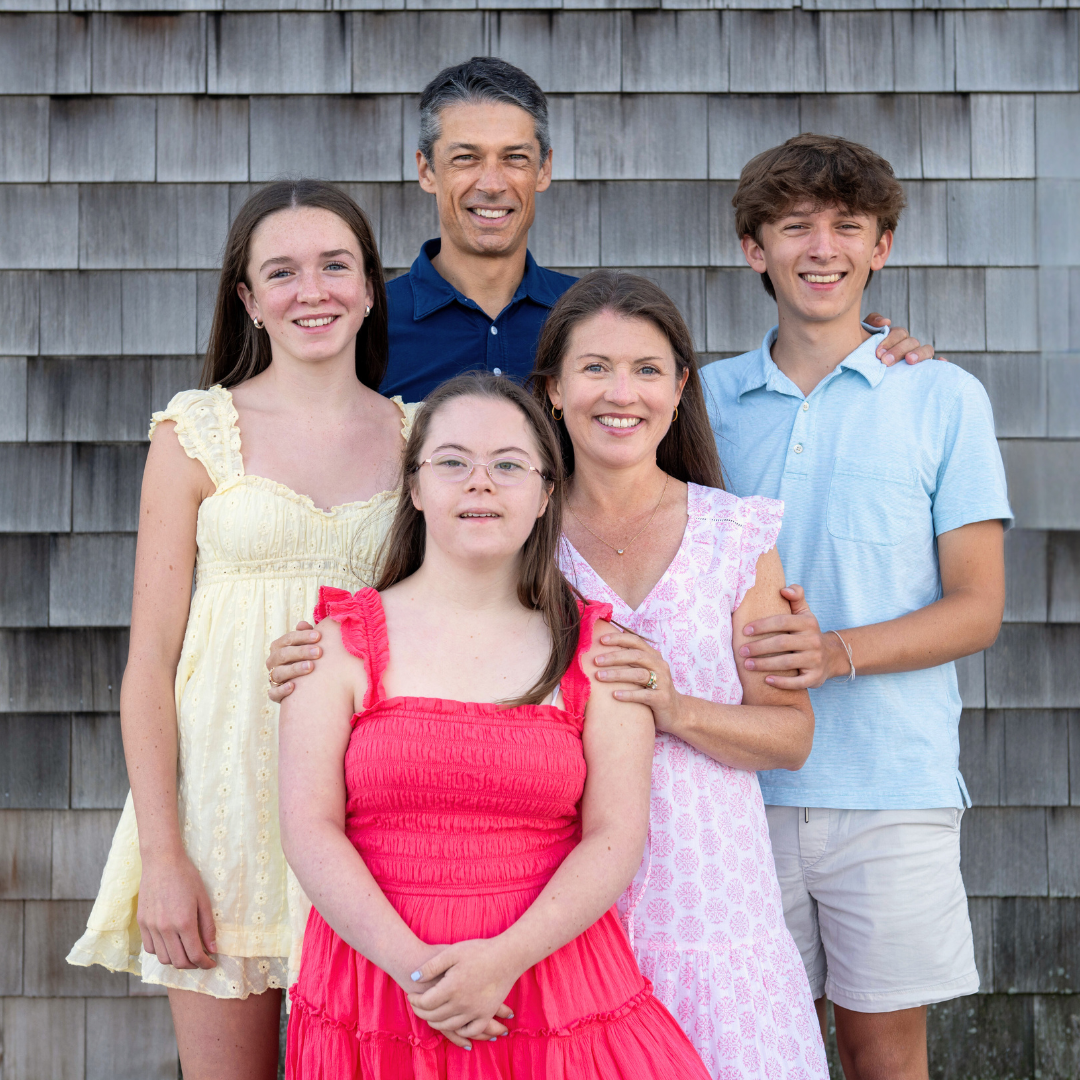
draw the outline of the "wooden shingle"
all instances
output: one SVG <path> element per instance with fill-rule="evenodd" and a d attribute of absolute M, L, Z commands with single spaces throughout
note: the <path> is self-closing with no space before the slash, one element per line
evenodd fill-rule
<path fill-rule="evenodd" d="M 1035 176 L 1035 95 L 1017 94 L 971 94 L 970 99 L 971 121 L 971 175 L 975 178 L 1021 178 Z"/>
<path fill-rule="evenodd" d="M 176 267 L 178 247 L 177 224 L 177 185 L 141 184 L 83 184 L 79 190 L 79 266 L 84 269 L 151 269 Z"/>
<path fill-rule="evenodd" d="M 963 814 L 961 836 L 961 869 L 968 895 L 1001 897 L 1046 896 L 1048 891 L 1046 831 L 1046 812 L 1044 808 L 1008 807 L 972 807 Z"/>
<path fill-rule="evenodd" d="M 53 900 L 70 900 L 95 899 L 99 889 L 102 873 L 120 814 L 115 810 L 63 810 L 53 814 L 52 868 L 51 881 Z"/>
<path fill-rule="evenodd" d="M 692 221 L 707 222 L 709 210 L 709 186 L 705 181 L 609 182 L 602 184 L 600 192 L 600 241 L 601 261 L 604 266 L 663 266 L 682 267 L 709 265 L 709 233 L 707 228 L 686 228 L 686 223 Z"/>
<path fill-rule="evenodd" d="M 168 1001 L 157 996 L 120 999 L 92 998 L 87 1001 L 86 1028 L 86 1080 L 175 1080 L 177 1073 L 177 1048 Z"/>
<path fill-rule="evenodd" d="M 89 17 L 76 15 L 0 13 L 0 94 L 83 94 L 89 92 L 91 71 Z"/>
<path fill-rule="evenodd" d="M 548 190 L 537 197 L 535 225 L 530 232 L 530 251 L 541 265 L 567 267 L 600 266 L 601 200 L 601 183 L 564 181 L 552 185 Z"/>
<path fill-rule="evenodd" d="M 1077 49 L 1079 13 L 1075 11 L 1046 10 L 1038 12 L 1000 11 L 965 11 L 956 13 L 956 90 L 961 91 L 989 92 L 1004 91 L 1075 91 L 1080 88 L 1080 56 Z"/>
<path fill-rule="evenodd" d="M 95 96 L 53 100 L 49 118 L 49 177 L 53 182 L 150 181 L 155 180 L 155 124 L 156 106 L 154 98 L 138 96 Z"/>
<path fill-rule="evenodd" d="M 1048 621 L 1052 623 L 1080 623 L 1080 533 L 1073 531 L 1056 531 L 1048 534 L 1047 541 L 1048 552 L 1049 602 Z"/>
<path fill-rule="evenodd" d="M 824 32 L 825 89 L 828 93 L 889 92 L 894 89 L 894 59 L 893 24 L 890 12 L 828 12 L 821 15 Z"/>
<path fill-rule="evenodd" d="M 48 625 L 48 536 L 44 534 L 0 534 L 0 627 L 34 627 Z"/>
<path fill-rule="evenodd" d="M 994 906 L 995 981 L 998 988 L 1008 993 L 1075 992 L 1080 964 L 1080 902 L 1074 899 L 1051 899 L 1019 896 L 997 899 Z"/>
<path fill-rule="evenodd" d="M 630 12 L 621 16 L 622 34 L 622 91 L 626 93 L 665 92 L 695 93 L 699 92 L 722 93 L 728 90 L 728 66 L 729 44 L 726 32 L 727 24 L 719 11 L 658 11 L 654 12 Z"/>
<path fill-rule="evenodd" d="M 0 271 L 0 356 L 33 355 L 38 352 L 39 334 L 39 303 L 40 273 L 36 271 Z"/>
<path fill-rule="evenodd" d="M 351 38 L 351 87 L 354 93 L 418 93 L 442 68 L 485 53 L 485 16 L 479 12 L 411 11 L 397 12 L 360 11 L 348 16 Z M 536 63 L 545 53 L 545 43 L 538 36 L 534 41 Z M 530 73 L 548 89 L 560 89 L 542 82 L 539 71 L 529 68 Z M 503 20 L 526 17 L 515 14 L 500 16 Z M 509 59 L 504 48 L 492 51 Z"/>
<path fill-rule="evenodd" d="M 1002 711 L 1004 738 L 1004 770 L 1002 780 L 1002 806 L 1066 806 L 1069 800 L 1068 755 L 1068 718 L 1063 710 L 1026 710 L 1012 709 Z"/>
<path fill-rule="evenodd" d="M 244 98 L 203 98 L 179 95 L 158 97 L 156 105 L 156 179 L 160 182 L 178 181 L 185 182 L 244 181 L 248 180 L 248 101 Z"/>
<path fill-rule="evenodd" d="M 41 315 L 40 350 L 44 355 L 107 355 L 120 353 L 122 340 L 121 282 L 119 273 L 112 272 L 50 271 L 41 275 L 39 304 Z"/>
<path fill-rule="evenodd" d="M 11 900 L 38 899 L 48 898 L 51 891 L 52 812 L 45 810 L 17 810 L 0 810 L 0 899 Z"/>
<path fill-rule="evenodd" d="M 48 179 L 49 149 L 49 98 L 41 96 L 0 97 L 0 182 L 43 182 Z"/>
<path fill-rule="evenodd" d="M 1080 118 L 1080 97 L 1074 94 L 1038 94 L 1035 99 L 1036 149 L 1036 175 L 1049 178 L 1080 178 L 1080 147 L 1075 135 Z"/>
<path fill-rule="evenodd" d="M 24 906 L 21 901 L 5 900 L 0 902 L 0 999 L 6 996 L 19 996 L 22 992 L 23 933 L 23 914 Z M 0 1004 L 0 1022 L 2 1022 L 2 1004 Z"/>
<path fill-rule="evenodd" d="M 759 275 L 748 268 L 738 269 L 710 269 L 706 276 L 706 338 L 708 350 L 716 352 L 739 352 L 758 347 L 767 329 L 776 323 L 776 305 L 763 288 Z"/>
<path fill-rule="evenodd" d="M 129 787 L 122 743 L 119 715 L 114 713 L 79 713 L 72 716 L 71 755 L 71 806 L 75 809 L 118 809 L 123 806 Z"/>
<path fill-rule="evenodd" d="M 66 532 L 71 528 L 71 447 L 63 444 L 40 444 L 0 443 L 0 532 Z"/>
<path fill-rule="evenodd" d="M 973 804 L 977 806 L 998 806 L 1001 801 L 1001 786 L 1004 767 L 1004 713 L 995 710 L 965 709 L 961 715 L 959 727 L 960 753 L 959 766 Z"/>
<path fill-rule="evenodd" d="M 1080 807 L 1059 806 L 1048 810 L 1047 822 L 1050 896 L 1055 897 L 1080 897 Z"/>
<path fill-rule="evenodd" d="M 1001 268 L 987 267 L 986 272 L 987 350 L 1013 352 L 1025 350 L 1037 350 L 1040 345 L 1038 287 L 1038 271 L 1034 268 Z M 1045 434 L 1044 429 L 1036 433 Z"/>
<path fill-rule="evenodd" d="M 28 997 L 126 997 L 127 981 L 125 974 L 111 972 L 101 966 L 79 967 L 66 963 L 65 957 L 74 943 L 84 932 L 92 904 L 89 900 L 29 900 L 25 906 L 24 994 Z"/>
<path fill-rule="evenodd" d="M 996 643 L 987 651 L 987 694 L 989 706 L 997 708 L 1071 708 L 1080 698 L 1080 672 L 1072 659 L 1080 645 L 1080 626 L 1025 624 L 1003 624 Z M 1010 476 L 1010 492 L 1014 503 L 1023 503 L 1023 494 Z M 1048 446 L 1047 440 L 1035 445 Z"/>
<path fill-rule="evenodd" d="M 167 14 L 96 14 L 92 20 L 93 90 L 96 94 L 202 93 L 207 90 L 206 33 L 206 14 L 191 12 Z"/>
<path fill-rule="evenodd" d="M 151 273 L 124 271 L 122 275 L 122 352 L 129 355 L 160 354 L 164 355 L 191 354 L 196 350 L 196 274 L 192 271 L 162 271 Z"/>
<path fill-rule="evenodd" d="M 435 197 L 423 191 L 417 183 L 398 185 L 386 185 L 381 192 L 382 219 L 380 249 L 385 267 L 408 268 L 419 253 L 420 244 L 439 235 L 438 214 Z"/>
<path fill-rule="evenodd" d="M 143 441 L 146 436 L 146 418 L 150 411 L 151 361 L 144 359 L 96 359 L 43 357 L 32 359 L 29 364 L 27 395 L 29 414 L 29 440 L 45 442 L 104 441 Z"/>
<path fill-rule="evenodd" d="M 348 15 L 342 12 L 227 12 L 211 20 L 208 37 L 207 89 L 210 94 L 232 95 L 269 93 L 326 94 L 349 93 L 350 86 Z"/>
<path fill-rule="evenodd" d="M 41 1076 L 52 1080 L 85 1080 L 85 1003 L 78 999 L 54 999 L 8 998 L 1 1001 L 4 1042 L 5 1080 L 38 1080 Z"/>
<path fill-rule="evenodd" d="M 886 94 L 817 94 L 803 96 L 800 101 L 800 130 L 826 135 L 838 135 L 868 146 L 889 161 L 897 177 L 904 179 L 919 179 L 922 175 L 919 122 L 919 99 L 916 95 Z"/>
<path fill-rule="evenodd" d="M 61 629 L 0 629 L 0 701 L 10 712 L 118 711 L 120 684 L 128 649 L 128 634 L 126 630 L 100 628 L 75 630 Z"/>
<path fill-rule="evenodd" d="M 1009 484 L 1009 491 L 1017 523 L 1025 527 L 1070 530 L 1080 528 L 1080 444 L 1070 440 L 1038 440 L 1016 439 L 1002 442 L 1002 452 Z"/>
<path fill-rule="evenodd" d="M 949 212 L 948 216 L 949 264 L 955 266 L 1033 266 L 1037 261 L 1035 246 L 1035 182 L 1030 180 L 949 181 Z"/>
<path fill-rule="evenodd" d="M 0 760 L 0 805 L 6 809 L 62 809 L 68 807 L 70 783 L 70 717 L 66 715 L 0 713 L 0 744 L 5 748 Z"/>
<path fill-rule="evenodd" d="M 576 102 L 576 175 L 578 179 L 706 179 L 708 174 L 707 141 L 707 98 L 703 95 L 642 94 L 630 96 L 598 95 L 578 95 Z"/>
<path fill-rule="evenodd" d="M 919 98 L 922 175 L 926 178 L 943 179 L 966 178 L 971 177 L 971 148 L 972 140 L 970 107 L 967 97 L 950 94 L 924 94 Z"/>
<path fill-rule="evenodd" d="M 130 623 L 134 567 L 135 538 L 133 534 L 92 533 L 53 537 L 51 545 L 49 583 L 49 625 L 57 627 L 126 626 Z"/>
<path fill-rule="evenodd" d="M 894 84 L 896 92 L 951 92 L 955 85 L 955 13 L 951 11 L 894 10 L 890 14 L 894 47 Z"/>
<path fill-rule="evenodd" d="M 903 185 L 908 202 L 894 236 L 894 243 L 888 266 L 943 266 L 948 264 L 947 237 L 947 185 L 943 180 L 909 181 Z"/>
<path fill-rule="evenodd" d="M 754 95 L 714 95 L 709 98 L 708 109 L 709 176 L 714 179 L 737 179 L 743 167 L 757 154 L 778 145 L 800 132 L 798 100 L 794 95 L 780 96 Z"/>
<path fill-rule="evenodd" d="M 281 175 L 302 175 L 334 180 L 357 181 L 401 180 L 402 103 L 399 97 L 386 95 L 374 97 L 253 97 L 250 104 L 251 153 L 250 174 L 253 181 L 265 181 Z M 324 135 L 327 131 L 348 132 L 348 138 L 327 139 Z"/>
<path fill-rule="evenodd" d="M 78 264 L 78 191 L 74 185 L 33 185 L 12 184 L 0 186 L 0 219 L 5 223 L 0 232 L 0 269 L 75 268 Z"/>
<path fill-rule="evenodd" d="M 985 271 L 981 269 L 948 268 L 913 268 L 908 271 L 910 318 L 909 327 L 920 341 L 934 345 L 937 351 L 985 351 Z"/>
<path fill-rule="evenodd" d="M 138 528 L 138 511 L 142 474 L 146 456 L 146 444 L 80 444 L 75 446 L 73 455 L 72 528 L 77 532 L 131 532 Z M 187 384 L 186 389 L 194 385 L 188 380 Z M 144 427 L 150 427 L 148 417 Z"/>
<path fill-rule="evenodd" d="M 22 441 L 26 439 L 27 427 L 27 358 L 22 356 L 18 357 L 0 356 L 0 441 Z"/>
<path fill-rule="evenodd" d="M 733 93 L 793 93 L 823 91 L 825 87 L 823 26 L 819 14 L 801 10 L 759 11 L 738 10 L 724 16 L 729 27 L 730 55 L 729 89 Z"/>
<path fill-rule="evenodd" d="M 1005 533 L 1006 596 L 1004 620 L 1008 622 L 1047 622 L 1048 604 L 1048 570 L 1047 561 L 1048 535 L 1045 531 L 1013 528 Z"/>

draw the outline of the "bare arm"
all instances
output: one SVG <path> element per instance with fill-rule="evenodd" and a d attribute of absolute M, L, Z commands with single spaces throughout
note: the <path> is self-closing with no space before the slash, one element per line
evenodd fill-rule
<path fill-rule="evenodd" d="M 176 775 L 178 750 L 174 687 L 189 610 L 192 576 L 196 553 L 196 523 L 200 503 L 214 488 L 202 465 L 185 455 L 170 421 L 156 428 L 145 466 L 141 496 L 129 653 L 121 690 L 121 720 L 126 761 L 138 826 L 143 869 L 137 917 L 145 948 L 163 963 L 182 968 L 215 966 L 207 952 L 215 950 L 213 918 L 204 884 L 184 850 L 178 816 Z"/>
<path fill-rule="evenodd" d="M 441 978 L 430 990 L 410 998 L 415 1012 L 434 1027 L 469 1035 L 489 1017 L 522 973 L 582 933 L 609 909 L 633 877 L 640 863 L 648 826 L 654 732 L 649 712 L 643 705 L 615 700 L 597 681 L 593 659 L 602 648 L 598 638 L 612 627 L 600 622 L 595 628 L 593 646 L 583 664 L 593 681 L 583 735 L 584 751 L 588 772 L 581 804 L 582 838 L 526 912 L 511 927 L 493 939 L 463 942 L 448 948 L 419 969 L 422 979 Z"/>
<path fill-rule="evenodd" d="M 1003 615 L 1005 593 L 1003 527 L 999 519 L 968 524 L 938 536 L 939 564 L 943 596 L 936 602 L 896 619 L 855 628 L 837 629 L 850 648 L 857 673 L 869 675 L 917 670 L 941 665 L 989 647 L 997 637 Z M 836 634 L 829 633 L 825 639 L 828 677 L 847 676 L 851 667 Z"/>
<path fill-rule="evenodd" d="M 810 753 L 815 723 L 808 695 L 804 690 L 782 690 L 766 682 L 765 672 L 748 671 L 738 664 L 744 699 L 741 705 L 720 704 L 677 692 L 668 665 L 658 651 L 635 634 L 609 632 L 603 643 L 617 648 L 598 657 L 601 679 L 633 683 L 633 690 L 616 690 L 614 696 L 651 706 L 657 731 L 671 733 L 723 764 L 742 769 L 800 768 Z M 732 616 L 732 647 L 736 653 L 746 640 L 744 629 L 749 621 L 791 610 L 780 592 L 784 582 L 783 569 L 775 548 L 758 558 L 755 583 Z M 656 673 L 656 688 L 644 689 L 650 672 Z"/>

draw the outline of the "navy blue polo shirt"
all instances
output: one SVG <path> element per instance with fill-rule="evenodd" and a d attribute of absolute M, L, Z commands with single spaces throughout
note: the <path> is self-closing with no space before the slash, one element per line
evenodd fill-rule
<path fill-rule="evenodd" d="M 387 371 L 380 389 L 384 395 L 401 395 L 406 402 L 419 401 L 438 384 L 464 371 L 478 369 L 506 375 L 522 383 L 531 372 L 541 326 L 554 303 L 577 279 L 539 266 L 527 251 L 524 276 L 509 304 L 493 320 L 472 300 L 460 293 L 435 270 L 431 261 L 441 248 L 440 238 L 426 241 L 408 273 L 387 284 L 389 315 L 389 355 Z"/>

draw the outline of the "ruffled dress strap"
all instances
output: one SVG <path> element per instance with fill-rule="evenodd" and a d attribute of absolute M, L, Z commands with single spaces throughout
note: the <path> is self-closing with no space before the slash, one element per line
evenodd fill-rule
<path fill-rule="evenodd" d="M 784 502 L 760 496 L 752 496 L 739 500 L 738 516 L 742 524 L 736 593 L 732 609 L 737 609 L 748 591 L 755 584 L 757 562 L 760 556 L 775 547 L 782 522 Z"/>
<path fill-rule="evenodd" d="M 410 435 L 416 415 L 421 406 L 421 402 L 409 403 L 404 402 L 400 395 L 394 395 L 391 399 L 399 408 L 403 414 L 401 423 L 402 427 L 402 436 L 406 441 Z"/>
<path fill-rule="evenodd" d="M 583 718 L 586 706 L 591 690 L 591 679 L 582 666 L 582 657 L 592 646 L 594 627 L 597 620 L 610 620 L 613 612 L 612 604 L 584 602 L 577 600 L 578 606 L 581 616 L 579 640 L 575 655 L 560 683 L 563 701 L 563 708 L 573 716 Z"/>
<path fill-rule="evenodd" d="M 368 681 L 362 708 L 366 710 L 385 698 L 382 681 L 389 659 L 389 649 L 384 610 L 378 592 L 373 588 L 363 588 L 353 595 L 342 589 L 324 586 L 319 589 L 319 598 L 313 614 L 313 621 L 316 625 L 328 617 L 339 624 L 343 643 L 348 651 L 364 663 Z"/>
<path fill-rule="evenodd" d="M 188 390 L 176 394 L 165 409 L 153 413 L 148 437 L 152 438 L 157 425 L 165 421 L 174 421 L 177 438 L 187 455 L 203 465 L 217 489 L 244 475 L 238 416 L 229 391 L 218 385 L 206 390 Z"/>

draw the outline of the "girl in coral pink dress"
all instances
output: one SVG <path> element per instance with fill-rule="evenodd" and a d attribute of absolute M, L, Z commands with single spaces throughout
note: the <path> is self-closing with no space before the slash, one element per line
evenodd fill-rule
<path fill-rule="evenodd" d="M 282 705 L 280 799 L 285 854 L 312 903 L 298 983 L 292 988 L 286 1074 L 291 1078 L 494 1078 L 704 1080 L 706 1073 L 690 1042 L 639 971 L 613 905 L 635 874 L 647 829 L 653 726 L 648 708 L 597 691 L 595 656 L 612 607 L 578 603 L 554 562 L 560 529 L 561 465 L 553 434 L 534 401 L 506 380 L 465 376 L 439 388 L 420 411 L 406 449 L 406 485 L 388 542 L 386 567 L 377 591 L 324 589 L 319 603 L 324 657 Z"/>

